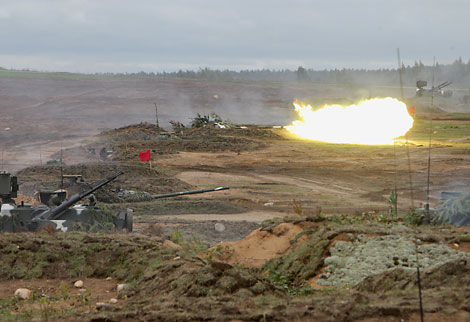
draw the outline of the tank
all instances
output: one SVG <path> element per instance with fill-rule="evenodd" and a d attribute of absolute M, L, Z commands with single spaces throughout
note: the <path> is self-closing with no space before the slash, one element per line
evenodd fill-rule
<path fill-rule="evenodd" d="M 426 85 L 427 87 L 427 81 L 419 80 L 416 83 L 416 97 L 430 96 L 432 95 L 434 96 L 451 97 L 453 93 L 451 90 L 444 90 L 442 89 L 452 84 L 452 82 L 447 81 L 429 89 L 425 88 Z"/>
<path fill-rule="evenodd" d="M 32 205 L 24 203 L 18 204 L 13 199 L 17 197 L 18 187 L 17 178 L 6 172 L 0 172 L 0 232 L 33 232 L 43 230 L 59 230 L 64 232 L 76 230 L 79 231 L 98 231 L 102 230 L 111 231 L 124 231 L 132 232 L 133 228 L 133 213 L 132 209 L 121 210 L 114 214 L 106 210 L 101 209 L 96 206 L 93 193 L 115 179 L 124 173 L 121 171 L 114 174 L 109 177 L 92 184 L 90 188 L 73 195 L 68 199 L 65 199 L 65 191 L 41 192 L 39 193 L 41 201 L 46 204 L 33 207 Z M 86 202 L 78 203 L 86 198 L 89 197 Z"/>
<path fill-rule="evenodd" d="M 34 207 L 27 203 L 16 204 L 15 200 L 18 190 L 17 178 L 6 172 L 0 172 L 0 232 L 32 232 L 44 230 L 74 231 L 86 231 L 90 232 L 105 231 L 124 231 L 133 232 L 133 210 L 128 208 L 114 214 L 109 211 L 97 207 L 93 193 L 124 173 L 120 171 L 108 177 L 93 184 L 89 188 L 72 195 L 69 199 L 65 199 L 66 191 L 62 189 L 54 191 L 39 191 L 38 197 L 42 204 Z M 226 190 L 230 187 L 218 187 L 216 188 L 202 189 L 171 193 L 150 195 L 151 199 L 156 199 Z M 73 177 L 82 177 L 74 175 Z M 88 200 L 84 201 L 87 196 Z"/>

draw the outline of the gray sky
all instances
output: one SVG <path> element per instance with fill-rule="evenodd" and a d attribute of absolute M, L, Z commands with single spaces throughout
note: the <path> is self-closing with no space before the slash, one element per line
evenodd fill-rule
<path fill-rule="evenodd" d="M 396 48 L 400 47 L 404 62 L 411 65 L 416 59 L 432 65 L 433 55 L 442 63 L 451 62 L 461 56 L 466 63 L 470 56 L 470 44 L 468 40 L 470 0 L 435 1 L 431 0 L 328 0 L 318 1 L 296 0 L 284 1 L 270 0 L 83 0 L 0 0 L 0 66 L 7 68 L 79 72 L 102 72 L 171 71 L 204 67 L 235 70 L 266 68 L 276 69 L 304 67 L 317 69 L 346 68 L 396 68 Z"/>

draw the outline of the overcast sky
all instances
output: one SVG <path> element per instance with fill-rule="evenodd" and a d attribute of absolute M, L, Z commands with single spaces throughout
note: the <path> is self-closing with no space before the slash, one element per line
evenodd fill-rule
<path fill-rule="evenodd" d="M 321 1 L 293 0 L 101 0 L 0 0 L 0 66 L 5 68 L 79 72 L 99 72 L 174 71 L 180 69 L 196 69 L 206 67 L 224 69 L 294 69 L 301 65 L 312 69 L 351 68 L 396 68 L 396 48 L 400 47 L 403 60 L 407 65 L 419 60 L 431 65 L 434 55 L 440 63 L 451 62 L 460 56 L 466 63 L 470 56 L 470 42 L 467 35 L 470 30 L 470 0 L 435 1 L 431 0 L 325 0 Z"/>

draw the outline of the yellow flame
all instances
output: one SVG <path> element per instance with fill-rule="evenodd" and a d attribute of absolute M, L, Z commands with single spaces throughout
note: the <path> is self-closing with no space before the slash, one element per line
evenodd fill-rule
<path fill-rule="evenodd" d="M 309 105 L 294 103 L 295 108 L 301 119 L 294 122 L 285 129 L 298 136 L 306 139 L 337 143 L 364 144 L 372 145 L 387 144 L 393 144 L 393 139 L 403 135 L 413 126 L 413 119 L 409 114 L 406 105 L 398 100 L 393 98 L 388 97 L 386 98 L 377 98 L 364 101 L 356 105 L 345 106 L 335 105 L 328 105 L 316 110 Z"/>

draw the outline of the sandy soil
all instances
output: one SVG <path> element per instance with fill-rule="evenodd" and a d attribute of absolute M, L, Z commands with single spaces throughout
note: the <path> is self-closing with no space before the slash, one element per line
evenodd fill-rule
<path fill-rule="evenodd" d="M 279 141 L 263 150 L 240 153 L 182 153 L 165 157 L 157 161 L 159 164 L 182 171 L 177 177 L 193 185 L 202 182 L 212 185 L 230 185 L 235 187 L 228 192 L 232 197 L 249 199 L 259 205 L 272 203 L 286 210 L 293 198 L 310 208 L 317 206 L 330 213 L 358 213 L 370 211 L 386 211 L 388 206 L 384 203 L 396 183 L 399 193 L 399 208 L 404 212 L 411 204 L 406 147 L 397 147 L 397 175 L 395 169 L 393 147 L 374 147 L 357 149 L 348 146 L 343 150 L 330 145 L 305 142 Z M 464 153 L 456 155 L 454 149 L 436 148 L 433 152 L 431 180 L 431 203 L 439 203 L 441 191 L 468 191 L 468 179 L 470 155 Z M 428 150 L 414 145 L 410 150 L 414 204 L 418 206 L 426 201 L 426 170 Z"/>
<path fill-rule="evenodd" d="M 261 267 L 269 259 L 286 254 L 292 246 L 292 242 L 298 234 L 305 230 L 301 227 L 290 223 L 283 223 L 275 227 L 272 232 L 262 231 L 259 229 L 255 230 L 246 237 L 240 241 L 221 243 L 220 245 L 230 256 L 226 261 L 232 264 L 242 263 L 248 267 Z"/>

